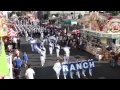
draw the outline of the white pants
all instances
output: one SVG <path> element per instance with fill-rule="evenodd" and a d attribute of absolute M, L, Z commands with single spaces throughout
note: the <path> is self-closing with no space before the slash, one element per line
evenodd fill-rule
<path fill-rule="evenodd" d="M 45 43 L 46 46 L 48 44 L 48 40 L 46 38 L 44 43 Z"/>
<path fill-rule="evenodd" d="M 92 69 L 90 67 L 89 71 L 89 75 L 92 76 Z"/>
<path fill-rule="evenodd" d="M 44 37 L 45 36 L 41 34 L 41 37 L 39 38 L 43 39 Z"/>
<path fill-rule="evenodd" d="M 64 74 L 62 75 L 64 75 L 64 79 L 68 79 L 65 77 L 68 75 Z"/>
<path fill-rule="evenodd" d="M 64 79 L 67 79 L 67 74 L 66 74 L 63 72 Z"/>
<path fill-rule="evenodd" d="M 45 57 L 44 56 L 40 56 L 41 64 L 41 66 L 44 66 L 45 62 Z"/>
<path fill-rule="evenodd" d="M 28 35 L 26 35 L 26 41 L 28 41 Z"/>
<path fill-rule="evenodd" d="M 80 72 L 78 71 L 76 71 L 76 75 L 77 75 L 79 79 L 80 77 Z"/>
<path fill-rule="evenodd" d="M 60 75 L 60 71 L 55 71 L 56 73 L 57 79 L 59 79 Z"/>
<path fill-rule="evenodd" d="M 44 56 L 46 60 L 46 52 L 44 55 Z"/>
<path fill-rule="evenodd" d="M 69 61 L 70 53 L 69 52 L 66 52 L 66 55 L 68 58 Z"/>
<path fill-rule="evenodd" d="M 59 58 L 59 55 L 60 49 L 56 49 L 57 58 L 58 56 Z"/>
<path fill-rule="evenodd" d="M 53 53 L 53 49 L 54 48 L 50 47 L 49 48 L 50 55 L 54 54 Z"/>
<path fill-rule="evenodd" d="M 54 45 L 55 47 L 54 43 L 52 47 L 53 49 L 54 51 Z"/>
<path fill-rule="evenodd" d="M 74 72 L 70 71 L 70 76 L 72 80 L 73 78 L 73 73 Z"/>
<path fill-rule="evenodd" d="M 26 37 L 26 41 L 28 41 L 28 37 Z"/>
<path fill-rule="evenodd" d="M 34 44 L 31 44 L 32 51 L 34 51 Z"/>
<path fill-rule="evenodd" d="M 82 75 L 85 77 L 86 77 L 86 73 L 85 75 L 86 70 L 83 69 L 82 71 Z"/>

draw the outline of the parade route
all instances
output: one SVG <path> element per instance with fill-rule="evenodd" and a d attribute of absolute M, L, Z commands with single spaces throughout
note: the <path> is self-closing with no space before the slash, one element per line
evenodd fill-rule
<path fill-rule="evenodd" d="M 30 45 L 26 42 L 24 38 L 21 38 L 21 53 L 20 57 L 21 56 L 23 51 L 27 51 L 26 52 L 28 55 L 28 59 L 29 57 L 28 63 L 30 63 L 32 67 L 35 71 L 36 75 L 35 73 L 35 79 L 56 79 L 56 75 L 53 69 L 52 70 L 53 65 L 55 62 L 57 58 L 56 55 L 55 50 L 52 56 L 48 54 L 50 53 L 49 52 L 47 48 L 47 58 L 45 64 L 45 66 L 43 67 L 41 67 L 41 63 L 40 61 L 39 54 L 36 52 L 32 52 L 31 49 Z M 75 60 L 74 56 L 77 55 L 88 57 L 95 59 L 95 66 L 96 66 L 93 70 L 93 76 L 91 77 L 87 74 L 86 74 L 88 79 L 119 79 L 120 73 L 120 67 L 116 67 L 114 68 L 110 67 L 109 63 L 107 62 L 100 61 L 96 61 L 96 59 L 90 54 L 84 51 L 75 50 L 71 50 L 71 53 L 70 60 L 73 61 Z M 25 69 L 23 68 L 21 73 L 22 77 L 23 79 L 24 77 Z M 61 49 L 60 56 L 61 57 L 63 57 L 64 54 L 62 50 Z M 62 72 L 61 71 L 60 79 L 64 79 L 63 76 Z M 74 74 L 74 79 L 78 79 L 79 78 L 75 75 Z M 81 79 L 86 79 L 82 76 L 81 74 Z M 70 77 L 68 74 L 67 79 L 70 79 Z"/>

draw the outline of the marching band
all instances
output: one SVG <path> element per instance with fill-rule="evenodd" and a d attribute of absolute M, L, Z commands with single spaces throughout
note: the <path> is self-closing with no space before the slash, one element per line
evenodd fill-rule
<path fill-rule="evenodd" d="M 41 66 L 43 67 L 45 65 L 45 61 L 47 57 L 46 56 L 46 51 L 50 50 L 49 51 L 49 54 L 52 56 L 55 48 L 56 50 L 56 54 L 57 58 L 59 58 L 61 58 L 60 55 L 61 50 L 63 49 L 64 52 L 63 61 L 62 63 L 57 59 L 57 60 L 54 65 L 53 68 L 54 72 L 55 71 L 57 79 L 61 78 L 60 77 L 60 72 L 62 69 L 62 64 L 66 64 L 69 64 L 70 62 L 70 49 L 71 49 L 68 45 L 62 46 L 58 43 L 61 41 L 62 42 L 64 41 L 59 39 L 64 37 L 59 36 L 61 37 L 58 37 L 54 32 L 54 29 L 52 33 L 49 33 L 49 29 L 46 28 L 48 27 L 37 25 L 40 23 L 35 23 L 35 26 L 33 23 L 29 23 L 29 21 L 25 20 L 27 21 L 21 21 L 17 20 L 17 24 L 15 20 L 14 22 L 15 24 L 15 28 L 17 32 L 17 35 L 20 37 L 24 36 L 26 40 L 26 42 L 28 42 L 30 44 L 32 52 L 33 52 L 37 51 L 40 56 Z M 78 69 L 76 72 L 76 76 L 77 75 L 79 79 L 80 77 L 80 72 Z M 86 77 L 86 73 L 85 75 L 86 70 L 83 69 L 82 71 L 82 75 L 85 77 Z M 72 80 L 73 78 L 73 76 L 74 72 L 72 71 L 70 71 L 70 76 Z M 64 72 L 63 71 L 64 79 L 67 79 L 67 74 L 68 73 Z M 92 68 L 89 68 L 89 73 L 91 77 L 92 75 Z M 46 48 L 47 44 L 49 49 L 47 50 Z M 39 42 L 40 46 L 38 44 Z M 15 37 L 14 40 L 15 42 Z"/>

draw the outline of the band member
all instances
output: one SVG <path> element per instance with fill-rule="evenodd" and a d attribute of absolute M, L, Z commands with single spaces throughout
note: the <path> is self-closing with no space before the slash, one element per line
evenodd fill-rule
<path fill-rule="evenodd" d="M 46 57 L 46 49 L 44 47 L 40 48 L 36 45 L 34 45 L 35 50 L 40 54 L 40 56 L 41 66 L 44 66 L 45 61 Z"/>
<path fill-rule="evenodd" d="M 53 69 L 56 73 L 57 79 L 59 79 L 60 75 L 61 68 L 61 64 L 59 60 L 57 58 L 57 62 L 54 64 Z"/>
<path fill-rule="evenodd" d="M 60 45 L 58 43 L 56 46 L 56 51 L 57 57 L 59 57 L 60 47 Z"/>
<path fill-rule="evenodd" d="M 92 76 L 92 68 L 89 68 L 89 75 Z"/>
<path fill-rule="evenodd" d="M 40 55 L 41 53 L 41 48 L 39 48 L 37 44 L 34 44 L 34 50 L 36 50 Z"/>
<path fill-rule="evenodd" d="M 85 75 L 86 71 L 87 70 L 82 69 L 82 74 L 86 79 L 86 73 Z"/>
<path fill-rule="evenodd" d="M 67 73 L 69 72 L 63 72 L 64 79 L 67 79 Z M 67 64 L 67 63 L 63 61 L 62 64 Z"/>
<path fill-rule="evenodd" d="M 67 55 L 65 53 L 63 58 L 64 62 L 68 63 L 69 59 Z"/>
<path fill-rule="evenodd" d="M 45 63 L 45 51 L 41 50 L 40 58 L 41 62 L 41 66 L 43 67 Z"/>
<path fill-rule="evenodd" d="M 73 78 L 73 73 L 75 72 L 71 71 L 70 72 L 70 76 L 72 80 Z"/>
<path fill-rule="evenodd" d="M 73 74 L 77 71 L 75 70 L 70 70 L 70 76 L 72 80 L 73 78 Z M 70 63 L 69 62 L 69 64 L 70 64 Z"/>
<path fill-rule="evenodd" d="M 49 51 L 51 56 L 53 54 L 53 50 L 54 44 L 50 42 L 49 43 Z"/>
<path fill-rule="evenodd" d="M 34 51 L 34 46 L 37 41 L 35 39 L 31 39 L 33 40 L 30 40 L 30 44 L 31 44 L 32 51 Z"/>
<path fill-rule="evenodd" d="M 79 79 L 80 77 L 80 71 L 78 70 L 77 69 L 76 74 L 78 77 Z M 75 61 L 78 62 L 78 59 Z"/>
<path fill-rule="evenodd" d="M 46 48 L 43 46 L 41 46 L 41 50 L 43 51 L 43 54 L 46 60 Z"/>
<path fill-rule="evenodd" d="M 40 44 L 40 46 L 44 46 L 45 41 L 43 39 Z"/>
<path fill-rule="evenodd" d="M 41 30 L 41 34 L 40 37 L 43 41 L 44 37 L 44 34 Z"/>
<path fill-rule="evenodd" d="M 25 33 L 26 41 L 28 41 L 28 34 L 26 30 Z"/>
<path fill-rule="evenodd" d="M 48 37 L 46 36 L 43 40 L 45 45 L 48 45 Z"/>
<path fill-rule="evenodd" d="M 69 61 L 70 51 L 70 47 L 67 47 L 67 46 L 63 48 L 64 51 Z"/>

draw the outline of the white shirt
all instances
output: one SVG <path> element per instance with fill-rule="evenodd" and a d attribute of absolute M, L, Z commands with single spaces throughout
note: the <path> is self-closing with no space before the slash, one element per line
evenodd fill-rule
<path fill-rule="evenodd" d="M 58 62 L 54 64 L 53 68 L 56 73 L 60 73 L 61 68 L 61 64 L 62 63 Z"/>
<path fill-rule="evenodd" d="M 49 47 L 52 48 L 54 45 L 51 43 L 49 43 Z"/>
<path fill-rule="evenodd" d="M 44 46 L 45 39 L 43 39 L 42 43 L 41 41 L 41 46 Z"/>
<path fill-rule="evenodd" d="M 29 42 L 32 44 L 33 44 L 37 42 L 35 39 L 34 39 Z"/>
<path fill-rule="evenodd" d="M 28 37 L 28 34 L 26 30 L 25 33 L 26 37 Z"/>
<path fill-rule="evenodd" d="M 59 45 L 56 45 L 56 48 L 57 50 L 61 48 L 60 47 Z"/>
<path fill-rule="evenodd" d="M 35 72 L 34 71 L 32 68 L 28 68 L 25 73 L 26 79 L 34 79 Z"/>
<path fill-rule="evenodd" d="M 46 51 L 41 50 L 41 53 L 44 57 L 46 53 Z M 45 49 L 44 48 L 44 50 L 45 50 Z"/>
<path fill-rule="evenodd" d="M 70 53 L 70 47 L 64 47 L 63 49 L 66 53 Z"/>

